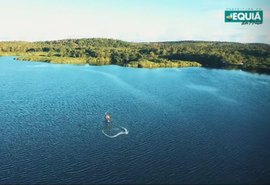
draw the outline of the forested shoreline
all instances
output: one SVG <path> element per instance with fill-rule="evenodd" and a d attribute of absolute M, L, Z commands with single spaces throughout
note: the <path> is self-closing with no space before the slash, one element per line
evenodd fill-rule
<path fill-rule="evenodd" d="M 91 39 L 68 39 L 55 41 L 33 42 L 11 41 L 13 42 L 0 42 L 0 56 L 18 56 L 17 60 L 38 61 L 53 63 L 74 64 L 107 65 L 111 64 L 130 67 L 147 68 L 172 67 L 188 67 L 192 66 L 197 67 L 201 66 L 215 68 L 235 68 L 250 71 L 266 73 L 270 74 L 270 45 L 266 44 L 254 43 L 247 44 L 241 43 L 225 42 L 191 41 L 165 42 L 137 43 L 111 39 L 93 38 Z"/>

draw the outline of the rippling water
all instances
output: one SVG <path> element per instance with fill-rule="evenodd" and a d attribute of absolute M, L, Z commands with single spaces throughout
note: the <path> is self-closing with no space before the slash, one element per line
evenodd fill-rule
<path fill-rule="evenodd" d="M 117 66 L 105 66 L 99 67 L 49 64 L 45 63 L 14 61 L 12 57 L 0 57 L 0 184 L 75 183 L 186 183 L 270 183 L 270 76 L 247 73 L 242 71 L 217 70 L 200 68 L 166 69 L 142 69 L 124 68 Z M 112 113 L 112 123 L 109 129 L 105 124 L 103 118 L 106 111 Z M 129 132 L 113 138 L 106 137 L 102 131 L 112 135 L 122 131 L 122 126 Z"/>

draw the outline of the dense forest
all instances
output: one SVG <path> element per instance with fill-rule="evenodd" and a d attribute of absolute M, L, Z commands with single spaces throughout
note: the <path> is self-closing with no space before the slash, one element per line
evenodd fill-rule
<path fill-rule="evenodd" d="M 0 56 L 18 56 L 18 60 L 40 61 L 44 62 L 59 63 L 85 64 L 96 65 L 103 65 L 112 64 L 131 67 L 147 68 L 168 67 L 177 67 L 200 66 L 215 68 L 236 68 L 244 70 L 257 72 L 270 73 L 270 45 L 257 43 L 249 44 L 226 42 L 183 41 L 175 42 L 161 42 L 141 43 L 127 42 L 119 40 L 109 39 L 94 38 L 92 39 L 70 39 L 54 41 L 34 42 L 21 42 L 17 41 L 11 42 L 0 42 Z"/>

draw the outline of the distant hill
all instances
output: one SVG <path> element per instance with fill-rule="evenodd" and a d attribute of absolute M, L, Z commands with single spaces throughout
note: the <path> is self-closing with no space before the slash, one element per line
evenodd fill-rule
<path fill-rule="evenodd" d="M 7 42 L 0 42 L 0 55 L 18 56 L 19 60 L 39 61 L 55 63 L 92 64 L 90 65 L 103 65 L 112 64 L 124 66 L 153 68 L 160 67 L 177 67 L 200 66 L 216 68 L 233 68 L 257 72 L 270 73 L 270 45 L 266 44 L 254 43 L 247 44 L 243 43 L 227 42 L 193 41 L 181 41 L 159 42 L 142 43 L 128 42 L 114 39 L 94 38 L 86 38 L 84 39 L 69 39 L 53 41 L 35 42 L 25 42 L 21 41 Z"/>

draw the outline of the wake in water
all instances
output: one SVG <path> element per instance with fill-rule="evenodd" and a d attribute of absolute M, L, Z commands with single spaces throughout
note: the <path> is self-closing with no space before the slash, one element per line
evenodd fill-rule
<path fill-rule="evenodd" d="M 110 126 L 105 126 L 107 127 L 103 129 L 102 132 L 104 135 L 110 138 L 115 138 L 121 135 L 126 135 L 128 134 L 128 130 L 126 128 L 122 127 L 112 126 L 111 128 L 111 124 Z"/>

